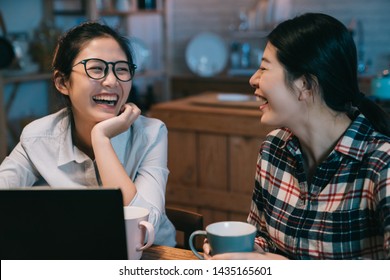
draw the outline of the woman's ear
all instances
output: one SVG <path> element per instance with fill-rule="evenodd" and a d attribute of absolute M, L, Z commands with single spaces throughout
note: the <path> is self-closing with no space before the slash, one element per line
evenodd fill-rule
<path fill-rule="evenodd" d="M 303 100 L 307 100 L 308 98 L 312 98 L 313 94 L 313 85 L 310 83 L 309 82 L 305 76 L 301 76 L 301 77 L 295 80 L 294 83 L 295 86 L 298 92 L 298 100 L 303 101 Z"/>
<path fill-rule="evenodd" d="M 63 74 L 58 71 L 55 71 L 54 76 L 54 84 L 56 88 L 61 94 L 65 95 L 69 95 L 69 91 L 67 86 L 67 82 L 66 82 L 64 77 Z"/>

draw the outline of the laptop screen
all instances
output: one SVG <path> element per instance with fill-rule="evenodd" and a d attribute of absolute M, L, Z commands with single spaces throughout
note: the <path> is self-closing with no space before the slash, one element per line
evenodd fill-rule
<path fill-rule="evenodd" d="M 63 260 L 94 259 L 127 259 L 126 239 L 122 195 L 120 189 L 39 189 L 30 188 L 14 190 L 0 190 L 0 259 L 58 259 Z"/>

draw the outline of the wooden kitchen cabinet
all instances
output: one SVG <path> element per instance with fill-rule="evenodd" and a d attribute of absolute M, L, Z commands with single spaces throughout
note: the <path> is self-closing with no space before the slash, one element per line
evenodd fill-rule
<path fill-rule="evenodd" d="M 150 116 L 160 119 L 168 126 L 168 165 L 170 172 L 167 188 L 166 199 L 167 205 L 193 210 L 203 214 L 205 225 L 213 222 L 225 220 L 238 220 L 245 221 L 249 210 L 253 187 L 257 156 L 260 145 L 271 128 L 260 125 L 260 113 L 254 101 L 253 106 L 243 107 L 227 104 L 221 105 L 198 103 L 203 98 L 217 95 L 214 92 L 158 104 L 150 109 Z"/>
<path fill-rule="evenodd" d="M 195 95 L 203 92 L 210 91 L 220 92 L 241 93 L 251 93 L 255 92 L 248 82 L 250 77 L 240 76 L 230 76 L 224 75 L 212 77 L 202 77 L 191 75 L 183 75 L 181 76 L 173 76 L 170 81 L 171 87 L 171 98 L 176 99 Z"/>
<path fill-rule="evenodd" d="M 170 90 L 172 99 L 176 99 L 195 95 L 207 91 L 225 92 L 234 93 L 242 93 L 253 94 L 254 90 L 249 83 L 250 76 L 230 76 L 226 74 L 220 74 L 222 75 L 211 77 L 201 77 L 193 75 L 188 75 L 172 76 L 170 82 L 171 86 Z M 371 84 L 372 76 L 362 76 L 358 78 L 360 90 L 367 95 L 371 95 Z"/>

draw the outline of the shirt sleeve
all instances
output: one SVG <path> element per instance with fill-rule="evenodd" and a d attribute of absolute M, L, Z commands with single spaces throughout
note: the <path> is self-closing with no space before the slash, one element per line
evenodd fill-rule
<path fill-rule="evenodd" d="M 166 126 L 160 123 L 157 134 L 153 128 L 153 136 L 147 132 L 143 135 L 148 138 L 141 143 L 142 147 L 147 147 L 137 169 L 134 181 L 138 192 L 130 204 L 131 205 L 142 207 L 149 209 L 149 220 L 153 225 L 155 229 L 155 244 L 170 246 L 175 246 L 175 231 L 174 227 L 165 214 L 165 197 L 166 187 L 169 171 L 167 167 L 167 162 L 168 140 Z M 139 146 L 139 150 L 143 149 Z"/>
<path fill-rule="evenodd" d="M 9 156 L 6 157 L 0 166 L 0 188 L 6 188 L 4 189 L 26 186 L 31 186 L 38 180 L 37 173 L 27 154 L 22 145 L 18 143 Z"/>
<path fill-rule="evenodd" d="M 390 259 L 390 166 L 388 163 L 386 168 L 379 173 L 379 182 L 377 186 L 376 195 L 377 204 L 379 216 L 379 221 L 383 221 L 384 239 L 384 254 L 386 259 Z"/>
<path fill-rule="evenodd" d="M 262 190 L 260 176 L 260 171 L 261 153 L 259 153 L 256 169 L 255 180 L 255 185 L 252 197 L 252 200 L 249 215 L 247 219 L 248 223 L 253 224 L 257 228 L 257 232 L 255 242 L 258 245 L 266 252 L 275 252 L 275 247 L 267 232 L 266 227 L 265 214 L 263 210 L 264 208 L 264 203 L 262 194 Z"/>
<path fill-rule="evenodd" d="M 137 173 L 134 180 L 137 190 L 137 194 L 130 204 L 136 206 L 145 207 L 150 210 L 150 215 L 149 219 L 155 226 L 159 224 L 161 216 L 165 211 L 165 194 L 167 181 L 169 172 L 167 166 L 167 130 L 165 126 L 161 125 L 156 136 L 152 138 L 152 142 L 150 142 L 136 173 Z"/>

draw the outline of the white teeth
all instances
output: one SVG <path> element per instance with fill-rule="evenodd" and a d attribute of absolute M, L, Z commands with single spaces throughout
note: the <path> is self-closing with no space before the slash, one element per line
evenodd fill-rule
<path fill-rule="evenodd" d="M 118 100 L 118 96 L 116 95 L 111 94 L 107 94 L 105 95 L 101 95 L 93 96 L 92 99 L 98 104 L 103 104 L 111 106 L 115 106 L 117 104 Z"/>
<path fill-rule="evenodd" d="M 262 102 L 261 106 L 262 105 L 269 103 L 267 102 L 269 101 L 265 98 L 260 96 L 256 96 L 256 101 Z"/>
<path fill-rule="evenodd" d="M 99 101 L 116 101 L 118 100 L 118 96 L 116 95 L 97 95 L 99 96 L 94 96 L 93 99 Z"/>

